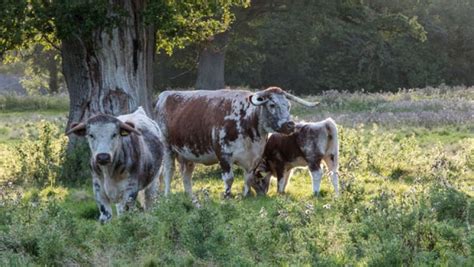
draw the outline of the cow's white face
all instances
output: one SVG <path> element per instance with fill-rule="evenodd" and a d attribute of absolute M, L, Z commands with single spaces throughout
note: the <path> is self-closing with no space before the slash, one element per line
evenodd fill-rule
<path fill-rule="evenodd" d="M 121 139 L 123 136 L 127 136 L 132 133 L 140 135 L 140 132 L 136 130 L 134 125 L 131 121 L 123 122 L 112 116 L 101 114 L 90 118 L 86 122 L 78 123 L 71 123 L 71 129 L 65 134 L 69 134 L 73 133 L 79 136 L 84 136 L 87 138 L 93 159 L 100 165 L 106 165 L 112 162 L 116 153 L 120 149 L 121 143 Z"/>
<path fill-rule="evenodd" d="M 105 165 L 113 162 L 113 157 L 120 148 L 121 141 L 120 128 L 118 124 L 111 122 L 106 123 L 101 123 L 89 124 L 86 128 L 86 135 L 92 155 L 96 162 L 101 165 Z"/>
<path fill-rule="evenodd" d="M 294 123 L 291 119 L 290 111 L 291 107 L 290 103 L 284 95 L 272 94 L 267 102 L 263 106 L 263 119 L 265 127 L 272 132 L 291 133 L 294 129 Z"/>
<path fill-rule="evenodd" d="M 291 107 L 290 103 L 284 94 L 268 92 L 268 88 L 267 90 L 258 92 L 251 97 L 251 101 L 254 105 L 262 107 L 262 115 L 261 119 L 264 127 L 267 132 L 277 132 L 287 134 L 294 132 L 295 123 L 291 119 L 290 109 Z"/>

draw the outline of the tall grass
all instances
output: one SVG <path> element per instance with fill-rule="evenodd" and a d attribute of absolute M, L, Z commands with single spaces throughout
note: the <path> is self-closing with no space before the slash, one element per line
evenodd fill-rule
<path fill-rule="evenodd" d="M 322 95 L 307 97 L 313 101 L 320 101 L 320 105 L 314 109 L 309 109 L 294 105 L 293 113 L 301 119 L 316 121 L 321 120 L 329 116 L 333 117 L 339 124 L 354 127 L 360 124 L 369 124 L 376 123 L 380 125 L 392 127 L 409 126 L 435 127 L 439 126 L 452 125 L 472 124 L 474 115 L 474 87 L 466 87 L 462 86 L 454 87 L 441 86 L 437 88 L 430 87 L 419 89 L 401 89 L 395 93 L 386 92 L 376 93 L 356 92 L 352 93 L 336 91 L 325 91 Z"/>
<path fill-rule="evenodd" d="M 268 197 L 235 198 L 223 201 L 220 196 L 223 186 L 216 168 L 197 168 L 194 189 L 202 207 L 198 208 L 182 192 L 181 179 L 176 176 L 173 183 L 174 193 L 170 198 L 159 198 L 149 213 L 135 211 L 113 220 L 110 224 L 100 225 L 97 221 L 98 212 L 93 200 L 88 177 L 85 187 L 58 187 L 65 184 L 59 178 L 52 188 L 49 180 L 34 186 L 27 178 L 22 182 L 23 189 L 7 183 L 3 183 L 3 197 L 0 207 L 0 265 L 142 265 L 151 266 L 174 265 L 311 265 L 333 266 L 342 265 L 366 266 L 427 265 L 469 266 L 473 261 L 474 234 L 471 230 L 474 219 L 474 207 L 470 189 L 473 185 L 474 140 L 470 139 L 462 140 L 464 146 L 454 153 L 441 144 L 434 144 L 428 148 L 421 146 L 416 136 L 402 137 L 379 128 L 354 128 L 340 127 L 342 196 L 335 200 L 328 183 L 323 182 L 324 197 L 312 198 L 309 179 L 305 172 L 299 172 L 293 177 L 287 195 L 276 196 L 274 185 Z M 22 168 L 27 167 L 31 177 L 36 173 L 43 174 L 43 169 L 56 170 L 52 175 L 60 175 L 67 159 L 64 154 L 47 152 L 63 138 L 57 129 L 43 123 L 39 136 L 26 142 L 38 142 L 23 148 L 37 156 L 21 162 L 22 153 L 11 151 L 10 156 L 17 166 L 12 178 L 23 178 Z M 242 174 L 237 172 L 235 191 L 242 188 Z M 52 155 L 53 161 L 46 162 L 42 160 L 45 153 Z M 80 168 L 68 174 L 73 175 Z"/>
<path fill-rule="evenodd" d="M 2 94 L 0 97 L 0 111 L 4 112 L 5 111 L 33 111 L 44 110 L 67 111 L 69 108 L 69 99 L 67 95 L 41 96 L 20 96 L 13 94 Z"/>

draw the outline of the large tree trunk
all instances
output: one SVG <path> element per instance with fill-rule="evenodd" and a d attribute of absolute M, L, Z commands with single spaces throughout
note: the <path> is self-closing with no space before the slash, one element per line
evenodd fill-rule
<path fill-rule="evenodd" d="M 50 94 L 57 94 L 59 91 L 59 83 L 58 78 L 59 72 L 58 67 L 58 63 L 55 58 L 54 53 L 49 53 L 48 56 L 48 60 L 47 64 L 48 64 L 47 68 L 48 68 L 49 79 L 48 83 L 49 91 Z"/>
<path fill-rule="evenodd" d="M 225 60 L 225 56 L 226 48 L 228 40 L 228 32 L 226 32 L 215 35 L 214 38 L 206 43 L 201 51 L 199 58 L 197 78 L 195 86 L 196 89 L 204 89 L 213 90 L 220 89 L 224 88 L 225 84 L 224 75 Z"/>
<path fill-rule="evenodd" d="M 114 29 L 97 32 L 90 38 L 84 38 L 80 36 L 71 37 L 66 40 L 62 40 L 62 52 L 63 72 L 70 96 L 70 110 L 67 128 L 74 122 L 82 121 L 94 114 L 101 113 L 116 115 L 132 112 L 140 105 L 150 114 L 151 100 L 150 98 L 153 80 L 153 71 L 152 67 L 155 51 L 155 31 L 153 26 L 147 26 L 143 24 L 142 12 L 145 7 L 144 1 L 130 0 L 120 1 L 114 0 L 111 2 L 118 2 L 128 15 L 120 25 Z"/>

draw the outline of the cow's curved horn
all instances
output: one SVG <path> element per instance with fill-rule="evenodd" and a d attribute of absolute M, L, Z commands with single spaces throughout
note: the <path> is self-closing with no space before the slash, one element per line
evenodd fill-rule
<path fill-rule="evenodd" d="M 255 93 L 249 97 L 250 102 L 254 105 L 257 106 L 261 105 L 267 102 L 268 100 L 269 99 L 265 97 L 258 93 Z"/>
<path fill-rule="evenodd" d="M 141 135 L 141 133 L 135 128 L 133 123 L 129 122 L 120 122 L 120 128 L 128 132 L 132 132 L 138 135 Z"/>
<path fill-rule="evenodd" d="M 86 124 L 82 122 L 80 123 L 72 123 L 71 125 L 71 129 L 65 133 L 67 134 L 65 135 L 70 135 L 72 133 L 76 134 L 80 136 L 83 136 L 85 133 Z"/>
<path fill-rule="evenodd" d="M 318 103 L 320 102 L 309 102 L 293 95 L 287 92 L 284 92 L 285 96 L 290 100 L 294 101 L 305 106 L 310 107 L 314 107 L 320 104 Z"/>

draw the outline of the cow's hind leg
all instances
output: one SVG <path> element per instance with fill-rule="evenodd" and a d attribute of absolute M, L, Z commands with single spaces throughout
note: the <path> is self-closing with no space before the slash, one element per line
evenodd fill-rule
<path fill-rule="evenodd" d="M 159 172 L 144 191 L 144 201 L 142 204 L 143 208 L 145 211 L 151 208 L 152 205 L 157 195 L 158 190 L 159 186 L 159 180 L 161 177 L 161 172 Z"/>
<path fill-rule="evenodd" d="M 183 183 L 185 191 L 191 198 L 192 196 L 192 174 L 196 165 L 193 162 L 182 159 L 179 160 L 181 167 L 181 171 L 183 178 Z"/>
<path fill-rule="evenodd" d="M 136 200 L 138 196 L 138 191 L 137 179 L 136 179 L 130 178 L 132 179 L 129 179 L 127 187 L 123 193 L 123 194 L 121 202 L 116 205 L 117 211 L 117 215 L 120 216 L 124 212 L 133 209 L 135 206 Z"/>
<path fill-rule="evenodd" d="M 324 162 L 325 162 L 328 169 L 335 192 L 336 196 L 339 196 L 339 183 L 338 166 L 338 162 L 337 155 L 332 155 L 331 153 L 331 155 L 324 157 Z"/>
<path fill-rule="evenodd" d="M 254 177 L 253 177 L 254 175 L 252 171 L 251 170 L 249 171 L 246 170 L 244 174 L 244 186 L 243 195 L 244 197 L 249 195 L 251 186 L 251 182 L 253 181 Z"/>
<path fill-rule="evenodd" d="M 222 178 L 225 184 L 224 197 L 224 198 L 228 198 L 231 197 L 231 191 L 234 178 L 234 175 L 232 169 L 232 163 L 226 158 L 221 158 L 219 162 L 222 170 Z"/>
<path fill-rule="evenodd" d="M 94 178 L 93 181 L 93 189 L 96 202 L 99 209 L 100 213 L 99 221 L 102 223 L 108 222 L 112 217 L 112 210 L 109 199 L 107 197 L 104 191 L 98 178 Z"/>
<path fill-rule="evenodd" d="M 172 153 L 171 148 L 166 148 L 164 149 L 163 162 L 163 172 L 165 183 L 164 195 L 167 196 L 170 194 L 171 188 L 171 180 L 174 174 L 175 166 L 175 156 L 173 152 Z"/>
<path fill-rule="evenodd" d="M 309 167 L 311 174 L 312 181 L 313 193 L 315 196 L 319 196 L 320 192 L 320 186 L 322 178 L 323 173 L 320 164 L 321 166 L 321 158 L 316 158 L 318 159 L 312 160 L 310 162 Z"/>

